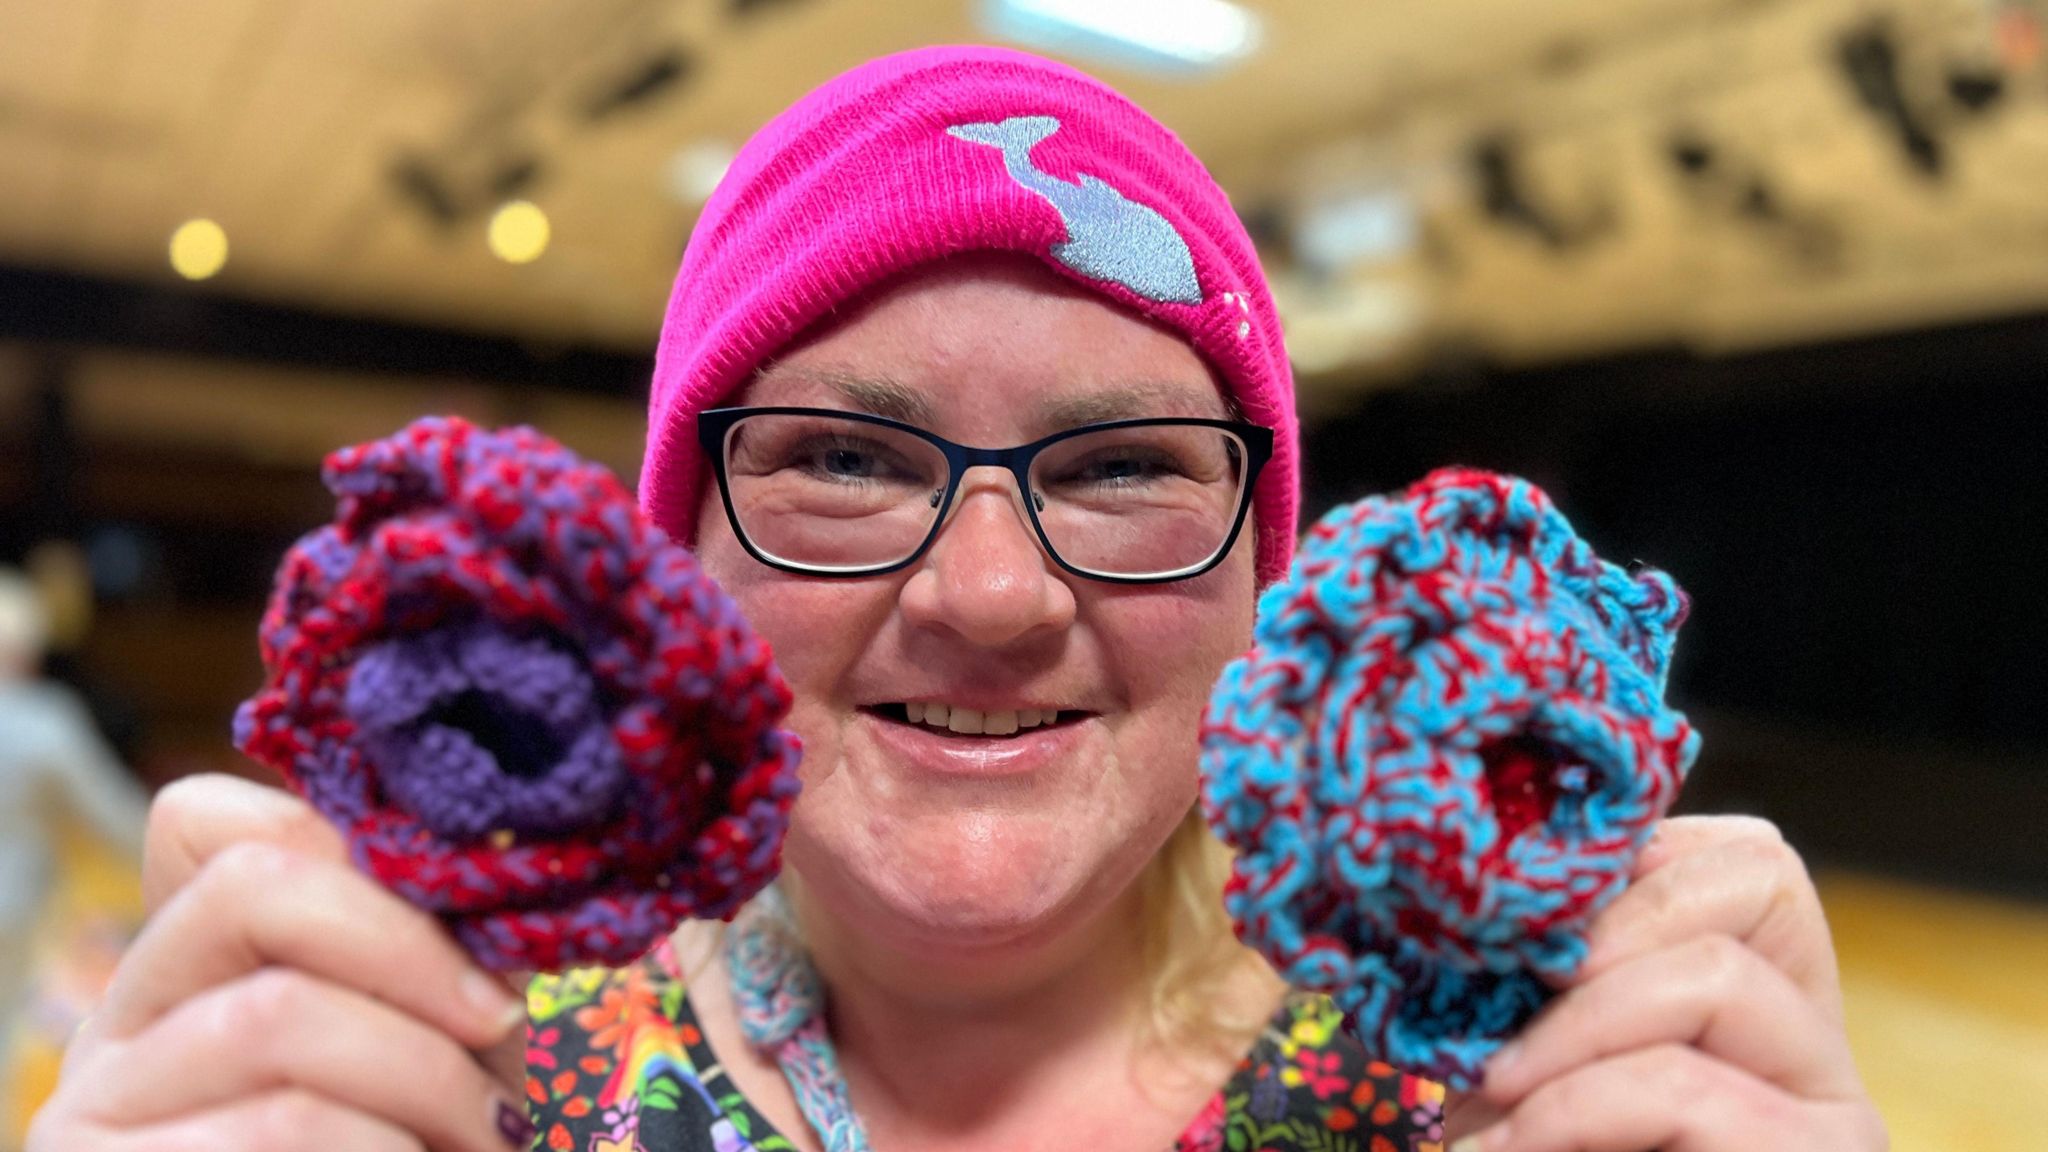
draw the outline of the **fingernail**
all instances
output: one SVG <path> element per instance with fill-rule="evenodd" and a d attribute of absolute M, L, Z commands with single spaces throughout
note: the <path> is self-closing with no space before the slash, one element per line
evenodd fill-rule
<path fill-rule="evenodd" d="M 533 1143 L 536 1131 L 534 1123 L 524 1107 L 501 1099 L 493 1101 L 493 1123 L 498 1136 L 510 1147 L 525 1152 Z"/>
<path fill-rule="evenodd" d="M 525 1004 L 496 980 L 480 971 L 472 969 L 464 973 L 460 980 L 460 993 L 474 1008 L 480 1017 L 488 1021 L 495 1036 L 504 1036 L 525 1019 Z"/>

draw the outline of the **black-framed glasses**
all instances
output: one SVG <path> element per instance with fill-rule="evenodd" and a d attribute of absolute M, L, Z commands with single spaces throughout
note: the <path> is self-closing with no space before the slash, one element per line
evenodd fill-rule
<path fill-rule="evenodd" d="M 863 413 L 807 407 L 747 407 L 708 410 L 699 416 L 698 440 L 713 465 L 727 516 L 740 542 L 755 559 L 784 571 L 830 577 L 881 575 L 910 565 L 930 546 L 945 522 L 964 474 L 970 467 L 1002 467 L 1014 476 L 1024 513 L 1046 551 L 1060 567 L 1081 577 L 1121 583 L 1156 583 L 1191 578 L 1211 569 L 1227 555 L 1242 527 L 1258 475 L 1272 455 L 1272 431 L 1236 421 L 1173 417 L 1119 420 L 1075 427 L 1024 445 L 999 449 L 967 447 L 910 424 Z"/>

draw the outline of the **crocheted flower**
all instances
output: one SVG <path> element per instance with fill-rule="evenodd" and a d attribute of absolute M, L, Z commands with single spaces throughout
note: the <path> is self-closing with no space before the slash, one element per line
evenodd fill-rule
<path fill-rule="evenodd" d="M 301 539 L 285 557 L 259 636 L 267 682 L 236 714 L 236 746 L 270 767 L 344 831 L 358 865 L 444 922 L 484 966 L 499 970 L 626 964 L 686 917 L 725 917 L 773 877 L 796 788 L 797 740 L 777 727 L 791 701 L 766 647 L 688 553 L 647 523 L 616 478 L 528 428 L 486 432 L 458 419 L 422 419 L 393 437 L 331 454 L 323 477 L 340 502 L 337 521 Z"/>
<path fill-rule="evenodd" d="M 1213 827 L 1238 853 L 1225 899 L 1241 936 L 1298 986 L 1329 993 L 1376 1056 L 1459 1087 L 1475 1083 L 1480 1065 L 1582 961 L 1590 919 L 1625 886 L 1636 853 L 1671 803 L 1698 750 L 1698 735 L 1661 698 L 1672 645 L 1687 602 L 1667 575 L 1647 569 L 1631 573 L 1598 559 L 1539 489 L 1523 481 L 1463 468 L 1436 472 L 1397 498 L 1373 498 L 1333 510 L 1312 529 L 1287 578 L 1262 595 L 1254 650 L 1225 670 L 1203 727 L 1203 806 Z"/>

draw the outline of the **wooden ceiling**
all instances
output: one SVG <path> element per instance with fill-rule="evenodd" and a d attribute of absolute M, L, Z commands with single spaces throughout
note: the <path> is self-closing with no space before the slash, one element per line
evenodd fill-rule
<path fill-rule="evenodd" d="M 2048 77 L 2040 59 L 2040 0 L 1348 0 L 1264 0 L 1262 49 L 1211 78 L 1174 80 L 1095 68 L 1161 117 L 1206 159 L 1261 235 L 1312 402 L 1403 373 L 1445 349 L 1516 363 L 1675 341 L 1715 349 L 2043 309 L 2048 306 Z M 226 227 L 232 255 L 211 289 L 322 310 L 629 350 L 648 349 L 695 207 L 672 189 L 679 154 L 729 147 L 816 82 L 865 58 L 915 44 L 982 39 L 970 0 L 50 0 L 0 6 L 0 261 L 128 279 L 167 280 L 166 240 L 181 220 L 205 215 Z M 1393 243 L 1351 260 L 1308 260 L 1297 237 L 1314 212 L 1376 197 L 1393 208 Z M 554 242 L 532 265 L 499 262 L 483 239 L 490 207 L 516 193 L 547 210 Z M 654 92 L 619 105 L 636 80 Z"/>

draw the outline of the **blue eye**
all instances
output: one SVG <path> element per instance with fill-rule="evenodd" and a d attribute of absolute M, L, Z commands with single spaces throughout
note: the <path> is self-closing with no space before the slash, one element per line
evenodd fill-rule
<path fill-rule="evenodd" d="M 806 475 L 837 482 L 854 482 L 903 476 L 906 471 L 901 460 L 884 445 L 844 435 L 809 438 L 786 452 L 786 466 Z"/>
<path fill-rule="evenodd" d="M 852 478 L 864 478 L 872 476 L 877 462 L 872 455 L 855 450 L 843 448 L 832 448 L 819 453 L 813 463 L 817 470 L 830 474 Z"/>
<path fill-rule="evenodd" d="M 1115 460 L 1103 461 L 1085 470 L 1084 474 L 1094 478 L 1114 481 L 1131 479 L 1142 475 L 1145 469 L 1142 462 L 1126 458 Z"/>
<path fill-rule="evenodd" d="M 1070 471 L 1065 479 L 1069 482 L 1115 487 L 1126 487 L 1183 473 L 1174 461 L 1157 453 L 1124 452 L 1104 453 L 1082 462 Z"/>

